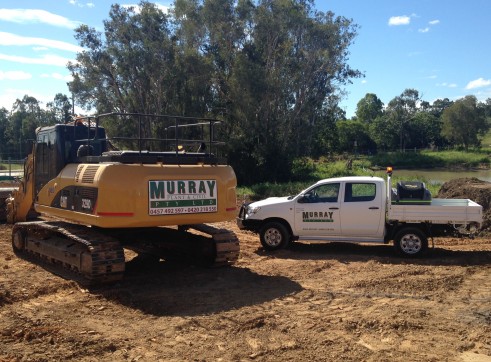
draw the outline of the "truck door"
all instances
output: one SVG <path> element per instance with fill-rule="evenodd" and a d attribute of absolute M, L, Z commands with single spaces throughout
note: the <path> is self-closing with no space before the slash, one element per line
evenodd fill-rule
<path fill-rule="evenodd" d="M 296 233 L 301 236 L 314 236 L 337 235 L 341 232 L 340 223 L 340 216 L 339 212 L 340 198 L 340 183 L 326 183 L 315 187 L 309 190 L 295 202 L 295 225 Z"/>
<path fill-rule="evenodd" d="M 384 205 L 382 205 L 383 198 L 381 194 L 383 191 L 380 186 L 380 184 L 368 182 L 345 182 L 343 202 L 340 209 L 342 236 L 356 236 L 379 237 L 383 236 L 385 215 L 384 210 Z"/>

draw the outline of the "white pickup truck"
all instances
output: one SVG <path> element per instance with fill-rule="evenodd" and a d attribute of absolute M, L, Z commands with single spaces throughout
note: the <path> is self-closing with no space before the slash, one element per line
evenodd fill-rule
<path fill-rule="evenodd" d="M 286 247 L 290 241 L 321 241 L 363 243 L 388 243 L 393 240 L 395 248 L 404 256 L 412 257 L 422 255 L 428 249 L 428 238 L 445 235 L 452 231 L 462 234 L 469 234 L 479 228 L 482 222 L 482 206 L 469 199 L 431 199 L 423 183 L 409 182 L 405 184 L 410 190 L 406 195 L 402 195 L 404 187 L 399 190 L 391 186 L 391 173 L 389 169 L 387 183 L 383 178 L 358 176 L 323 179 L 294 196 L 282 197 L 271 197 L 264 200 L 242 205 L 237 221 L 239 228 L 259 233 L 261 243 L 266 250 L 274 250 Z"/>

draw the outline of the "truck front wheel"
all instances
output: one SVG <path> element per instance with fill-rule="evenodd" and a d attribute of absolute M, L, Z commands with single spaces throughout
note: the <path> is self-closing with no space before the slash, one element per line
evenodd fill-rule
<path fill-rule="evenodd" d="M 270 251 L 285 248 L 288 244 L 290 240 L 290 236 L 285 226 L 279 222 L 268 222 L 261 228 L 260 233 L 260 240 L 262 245 L 265 249 Z"/>
<path fill-rule="evenodd" d="M 420 229 L 412 227 L 407 227 L 409 228 L 404 228 L 397 233 L 394 239 L 394 245 L 397 251 L 404 256 L 409 257 L 415 257 L 419 256 L 425 252 L 428 246 L 428 241 L 426 236 Z"/>

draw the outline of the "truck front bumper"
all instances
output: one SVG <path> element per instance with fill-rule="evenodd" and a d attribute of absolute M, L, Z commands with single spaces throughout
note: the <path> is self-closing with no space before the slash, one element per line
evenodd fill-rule
<path fill-rule="evenodd" d="M 262 220 L 244 219 L 240 217 L 237 217 L 236 220 L 237 226 L 242 230 L 247 230 L 255 232 L 258 232 L 262 224 Z"/>
<path fill-rule="evenodd" d="M 243 204 L 240 209 L 238 217 L 236 219 L 237 226 L 242 230 L 247 230 L 255 232 L 258 232 L 260 227 L 261 227 L 262 221 L 260 220 L 250 219 L 246 218 L 247 204 Z"/>

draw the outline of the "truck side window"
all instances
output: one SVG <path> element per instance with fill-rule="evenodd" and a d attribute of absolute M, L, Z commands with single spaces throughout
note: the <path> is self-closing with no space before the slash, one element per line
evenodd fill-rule
<path fill-rule="evenodd" d="M 321 185 L 311 190 L 305 195 L 304 202 L 312 203 L 331 202 L 337 202 L 338 198 L 339 191 L 340 185 L 339 183 L 332 183 L 328 184 Z"/>
<path fill-rule="evenodd" d="M 373 183 L 346 183 L 345 189 L 345 193 L 344 202 L 355 202 L 374 201 L 376 194 L 376 185 Z"/>

